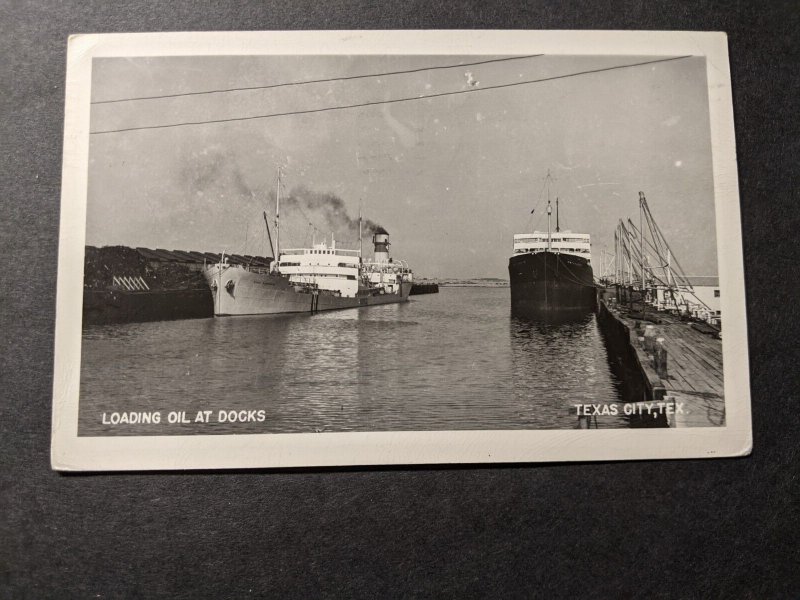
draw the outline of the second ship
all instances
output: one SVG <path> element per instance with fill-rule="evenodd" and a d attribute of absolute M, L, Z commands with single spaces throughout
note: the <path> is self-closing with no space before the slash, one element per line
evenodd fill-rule
<path fill-rule="evenodd" d="M 530 315 L 541 315 L 588 312 L 597 309 L 597 295 L 591 260 L 590 234 L 561 231 L 558 221 L 558 198 L 556 202 L 556 227 L 554 233 L 551 228 L 551 205 L 548 197 L 547 211 L 548 217 L 548 232 L 515 234 L 513 252 L 508 265 L 510 281 L 512 311 L 517 314 Z"/>
<path fill-rule="evenodd" d="M 374 256 L 372 261 L 363 260 L 360 240 L 358 249 L 338 249 L 332 235 L 330 246 L 327 242 L 312 244 L 311 248 L 280 249 L 280 173 L 276 201 L 276 244 L 272 254 L 277 259 L 267 268 L 228 263 L 223 257 L 219 263 L 206 265 L 203 272 L 211 290 L 215 316 L 253 315 L 312 312 L 403 302 L 407 301 L 413 282 L 413 272 L 404 261 L 396 261 L 389 256 L 389 233 L 380 227 L 373 233 Z M 361 238 L 361 219 L 359 219 L 359 241 Z"/>

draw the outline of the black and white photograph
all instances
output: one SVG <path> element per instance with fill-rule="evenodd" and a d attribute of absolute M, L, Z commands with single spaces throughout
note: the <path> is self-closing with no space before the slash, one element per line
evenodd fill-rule
<path fill-rule="evenodd" d="M 647 32 L 357 32 L 74 36 L 69 43 L 54 399 L 53 467 L 60 470 L 259 467 L 364 464 L 594 460 L 742 455 L 750 451 L 747 345 L 730 84 L 724 35 Z"/>

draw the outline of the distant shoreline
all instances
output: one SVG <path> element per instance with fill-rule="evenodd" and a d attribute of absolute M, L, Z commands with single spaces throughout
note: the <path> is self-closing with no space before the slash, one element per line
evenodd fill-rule
<path fill-rule="evenodd" d="M 440 287 L 474 287 L 497 288 L 507 288 L 510 284 L 508 280 L 490 279 L 485 279 L 443 280 L 436 281 Z"/>

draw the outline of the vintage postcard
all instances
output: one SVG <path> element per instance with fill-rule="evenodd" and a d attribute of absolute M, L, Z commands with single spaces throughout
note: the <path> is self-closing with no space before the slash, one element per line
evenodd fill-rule
<path fill-rule="evenodd" d="M 727 43 L 724 33 L 545 31 L 329 31 L 75 35 L 69 39 L 56 326 L 52 464 L 58 470 L 196 469 L 441 463 L 576 461 L 741 456 L 752 448 L 741 229 Z"/>

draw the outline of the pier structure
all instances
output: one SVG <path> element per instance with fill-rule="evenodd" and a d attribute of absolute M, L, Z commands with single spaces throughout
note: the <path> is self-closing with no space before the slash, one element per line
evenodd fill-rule
<path fill-rule="evenodd" d="M 674 427 L 700 427 L 725 425 L 725 413 L 721 334 L 722 318 L 719 301 L 720 292 L 718 277 L 688 277 L 652 215 L 644 193 L 639 191 L 638 225 L 631 219 L 620 220 L 615 231 L 613 258 L 599 285 L 598 321 L 605 335 L 612 365 L 621 383 L 621 393 L 626 403 L 643 403 L 646 407 L 658 402 L 664 406 L 657 414 L 666 418 L 663 424 Z"/>
<path fill-rule="evenodd" d="M 666 311 L 652 311 L 645 318 L 613 300 L 600 301 L 598 318 L 607 340 L 612 367 L 623 382 L 625 400 L 644 405 L 647 415 L 664 418 L 669 427 L 702 427 L 725 425 L 725 408 L 721 341 L 712 328 L 697 327 L 697 323 L 685 320 Z"/>
<path fill-rule="evenodd" d="M 716 276 L 688 276 L 681 265 L 652 215 L 643 192 L 639 192 L 639 222 L 638 226 L 630 219 L 620 219 L 614 235 L 613 276 L 607 275 L 602 282 L 613 286 L 616 299 L 631 310 L 645 313 L 651 310 L 667 311 L 701 320 L 713 326 L 722 327 L 719 281 Z"/>

